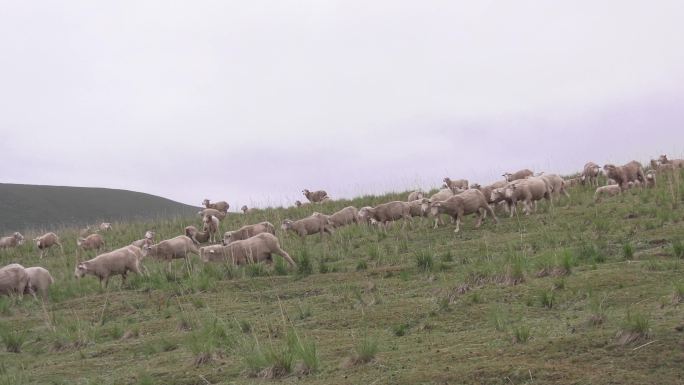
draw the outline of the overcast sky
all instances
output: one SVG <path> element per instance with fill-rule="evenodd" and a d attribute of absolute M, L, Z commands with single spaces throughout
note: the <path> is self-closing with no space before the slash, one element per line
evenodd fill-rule
<path fill-rule="evenodd" d="M 322 1 L 50 1 L 0 0 L 0 182 L 121 188 L 155 194 L 198 206 L 204 197 L 228 201 L 232 206 L 288 204 L 301 197 L 301 188 L 326 189 L 332 198 L 439 185 L 444 175 L 484 183 L 499 179 L 503 172 L 525 168 L 564 173 L 576 172 L 589 160 L 599 163 L 645 160 L 663 153 L 684 155 L 684 1 L 670 1 Z"/>

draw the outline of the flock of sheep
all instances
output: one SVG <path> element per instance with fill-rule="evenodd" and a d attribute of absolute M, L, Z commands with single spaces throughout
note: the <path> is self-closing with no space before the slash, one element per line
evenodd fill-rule
<path fill-rule="evenodd" d="M 428 198 L 422 191 L 410 192 L 407 201 L 394 201 L 359 209 L 349 206 L 329 215 L 316 212 L 309 216 L 298 220 L 284 219 L 280 228 L 303 237 L 308 235 L 330 233 L 343 226 L 361 223 L 380 226 L 385 230 L 390 223 L 401 220 L 410 226 L 412 217 L 433 217 L 435 229 L 441 223 L 443 215 L 448 215 L 456 225 L 455 232 L 459 232 L 461 219 L 467 215 L 476 214 L 478 228 L 488 215 L 498 224 L 498 220 L 494 210 L 498 206 L 504 206 L 510 216 L 514 216 L 519 202 L 527 216 L 536 209 L 537 202 L 543 199 L 550 201 L 563 195 L 569 197 L 568 187 L 580 184 L 596 187 L 595 198 L 597 202 L 604 196 L 613 196 L 631 188 L 655 187 L 657 174 L 684 168 L 684 160 L 676 159 L 670 160 L 664 154 L 657 160 L 651 160 L 651 169 L 645 172 L 640 162 L 633 161 L 621 166 L 606 164 L 603 168 L 592 162 L 587 163 L 578 177 L 565 179 L 555 174 L 535 174 L 528 169 L 503 174 L 504 179 L 487 186 L 469 184 L 467 180 L 454 180 L 445 177 L 442 189 Z M 292 266 L 297 266 L 290 255 L 282 249 L 273 224 L 265 222 L 245 226 L 225 233 L 219 244 L 217 239 L 220 222 L 228 215 L 229 204 L 223 201 L 212 203 L 206 198 L 202 204 L 206 207 L 198 213 L 202 216 L 202 231 L 194 226 L 187 226 L 183 235 L 155 243 L 155 232 L 147 231 L 142 238 L 115 250 L 98 255 L 92 259 L 77 263 L 74 274 L 78 279 L 92 274 L 106 287 L 111 276 L 120 275 L 125 282 L 128 272 L 141 273 L 141 260 L 147 257 L 168 261 L 181 258 L 188 259 L 190 254 L 198 255 L 203 262 L 229 262 L 236 265 L 273 261 L 273 254 L 279 255 Z M 47 299 L 48 288 L 54 281 L 49 272 L 41 267 L 26 268 L 14 262 L 0 269 L 0 294 L 38 294 Z M 98 251 L 105 245 L 103 235 L 96 233 L 86 236 L 83 232 L 77 240 L 78 252 L 92 250 Z M 58 236 L 51 232 L 34 239 L 42 260 L 47 251 L 54 246 L 62 247 Z M 296 202 L 297 206 L 322 203 L 331 199 L 325 191 L 310 191 L 305 189 L 301 192 L 308 199 L 307 203 Z M 24 243 L 24 237 L 16 231 L 12 236 L 0 238 L 0 249 L 16 247 Z M 608 181 L 607 186 L 599 186 L 598 177 L 602 170 Z M 111 230 L 111 224 L 101 223 L 99 231 Z M 254 210 L 243 206 L 242 210 L 245 214 Z M 206 243 L 213 243 L 202 247 Z"/>

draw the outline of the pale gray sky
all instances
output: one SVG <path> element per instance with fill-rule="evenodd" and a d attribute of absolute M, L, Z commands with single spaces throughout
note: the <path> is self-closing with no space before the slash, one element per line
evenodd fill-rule
<path fill-rule="evenodd" d="M 590 160 L 600 163 L 653 158 L 661 153 L 684 154 L 684 22 L 684 2 L 680 1 L 392 1 L 12 1 L 0 0 L 0 161 L 5 165 L 0 182 L 109 187 L 146 192 L 197 205 L 206 197 L 239 205 L 288 204 L 301 197 L 301 188 L 326 189 L 334 198 L 437 185 L 447 175 L 485 183 L 499 178 L 502 172 L 524 168 L 571 173 Z"/>

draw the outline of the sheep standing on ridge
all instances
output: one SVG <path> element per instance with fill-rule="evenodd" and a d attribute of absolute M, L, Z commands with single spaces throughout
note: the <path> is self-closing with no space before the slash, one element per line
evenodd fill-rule
<path fill-rule="evenodd" d="M 11 248 L 13 248 L 23 244 L 25 239 L 23 235 L 19 232 L 15 232 L 10 236 L 0 238 L 0 249 Z"/>
<path fill-rule="evenodd" d="M 410 213 L 410 207 L 408 202 L 398 201 L 393 201 L 386 203 L 380 204 L 374 207 L 365 207 L 358 211 L 358 215 L 363 221 L 370 222 L 374 221 L 381 225 L 386 230 L 389 223 L 395 221 L 403 219 L 404 223 L 403 226 L 408 222 L 410 223 L 411 216 Z"/>
<path fill-rule="evenodd" d="M 209 234 L 209 239 L 211 243 L 215 242 L 215 236 L 219 229 L 219 219 L 213 216 L 209 215 L 203 218 L 203 231 L 208 232 Z"/>
<path fill-rule="evenodd" d="M 173 259 L 188 259 L 189 254 L 199 255 L 199 252 L 192 239 L 184 235 L 181 235 L 174 238 L 162 241 L 157 244 L 144 246 L 142 250 L 142 255 L 146 257 L 150 256 L 155 258 L 169 261 Z"/>
<path fill-rule="evenodd" d="M 348 206 L 328 216 L 329 221 L 335 229 L 350 224 L 359 223 L 358 210 L 352 206 Z"/>
<path fill-rule="evenodd" d="M 659 158 L 659 162 L 662 164 L 670 164 L 675 168 L 684 168 L 684 159 L 668 159 L 667 156 L 663 154 Z"/>
<path fill-rule="evenodd" d="M 203 218 L 210 215 L 215 217 L 219 219 L 219 221 L 221 221 L 226 217 L 227 213 L 228 212 L 225 212 L 210 208 L 206 208 L 204 209 L 199 211 L 197 214 Z"/>
<path fill-rule="evenodd" d="M 322 203 L 322 202 L 330 199 L 326 191 L 322 190 L 320 190 L 312 192 L 307 189 L 303 189 L 305 190 L 302 190 L 302 194 L 312 203 Z"/>
<path fill-rule="evenodd" d="M 48 250 L 53 246 L 58 245 L 63 254 L 63 248 L 58 237 L 54 232 L 50 232 L 34 239 L 37 247 L 41 250 L 40 256 L 41 260 Z"/>
<path fill-rule="evenodd" d="M 468 180 L 464 179 L 453 180 L 448 177 L 444 177 L 443 181 L 447 188 L 451 189 L 454 193 L 457 193 L 457 191 L 462 190 L 466 190 L 470 187 L 469 186 Z"/>
<path fill-rule="evenodd" d="M 203 247 L 200 257 L 205 262 L 223 261 L 230 260 L 233 264 L 238 265 L 250 264 L 264 261 L 268 263 L 273 263 L 273 254 L 281 255 L 292 267 L 297 266 L 289 254 L 282 249 L 278 240 L 275 236 L 269 233 L 261 233 L 247 239 L 235 241 L 225 246 L 215 246 Z"/>
<path fill-rule="evenodd" d="M 506 182 L 511 182 L 522 179 L 525 179 L 533 176 L 534 174 L 531 170 L 527 169 L 523 169 L 513 173 L 505 172 L 507 173 L 502 174 L 502 176 L 504 176 Z"/>
<path fill-rule="evenodd" d="M 424 197 L 424 193 L 421 191 L 417 190 L 410 193 L 409 194 L 407 198 L 407 202 L 415 201 L 416 200 L 423 199 Z"/>
<path fill-rule="evenodd" d="M 213 209 L 226 213 L 230 207 L 228 203 L 224 201 L 221 201 L 212 203 L 211 204 L 209 199 L 204 199 L 202 203 L 203 206 L 207 209 Z"/>
<path fill-rule="evenodd" d="M 141 249 L 146 245 L 150 245 L 154 243 L 154 239 L 156 235 L 154 231 L 148 230 L 148 232 L 147 230 L 143 239 L 137 240 L 131 243 L 131 245 L 135 246 Z"/>
<path fill-rule="evenodd" d="M 107 231 L 112 230 L 112 228 L 111 223 L 106 222 L 102 222 L 99 226 L 100 231 Z"/>
<path fill-rule="evenodd" d="M 254 208 L 249 208 L 245 205 L 244 204 L 241 208 L 244 214 L 247 214 L 255 212 L 257 210 Z"/>

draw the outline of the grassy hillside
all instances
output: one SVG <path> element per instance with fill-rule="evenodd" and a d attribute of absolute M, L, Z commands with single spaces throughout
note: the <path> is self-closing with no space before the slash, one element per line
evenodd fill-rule
<path fill-rule="evenodd" d="M 0 234 L 29 229 L 40 229 L 98 223 L 102 221 L 110 222 L 165 218 L 186 217 L 196 212 L 196 208 L 153 195 L 130 191 L 114 189 L 56 186 L 47 186 L 12 184 L 0 184 Z"/>
<path fill-rule="evenodd" d="M 433 230 L 428 220 L 416 221 L 410 227 L 392 226 L 387 232 L 354 224 L 321 239 L 314 235 L 304 240 L 278 232 L 282 245 L 298 262 L 297 269 L 288 269 L 279 257 L 273 267 L 254 265 L 238 268 L 224 264 L 203 264 L 195 258 L 191 267 L 178 260 L 169 265 L 145 259 L 148 276 L 132 276 L 124 286 L 118 277 L 111 280 L 109 290 L 101 290 L 95 278 L 74 279 L 74 231 L 64 231 L 65 255 L 56 252 L 41 262 L 33 245 L 0 252 L 0 264 L 46 265 L 57 280 L 45 305 L 30 298 L 0 299 L 0 328 L 3 348 L 0 354 L 0 384 L 259 384 L 275 382 L 315 384 L 669 384 L 682 383 L 684 303 L 684 182 L 681 174 L 650 190 L 633 191 L 595 205 L 591 189 L 573 188 L 570 197 L 552 205 L 541 203 L 537 214 L 509 218 L 501 213 L 499 226 L 488 220 L 480 229 L 473 229 L 474 219 L 468 218 L 456 235 L 451 224 Z M 350 203 L 358 207 L 405 197 L 394 194 L 327 203 L 321 206 L 263 211 L 247 215 L 230 215 L 222 224 L 222 231 L 266 219 L 277 225 L 285 218 L 302 218 L 315 210 L 329 213 Z M 137 239 L 152 226 L 162 238 L 173 237 L 198 218 L 183 220 L 166 220 L 120 226 L 105 235 L 110 249 Z"/>

